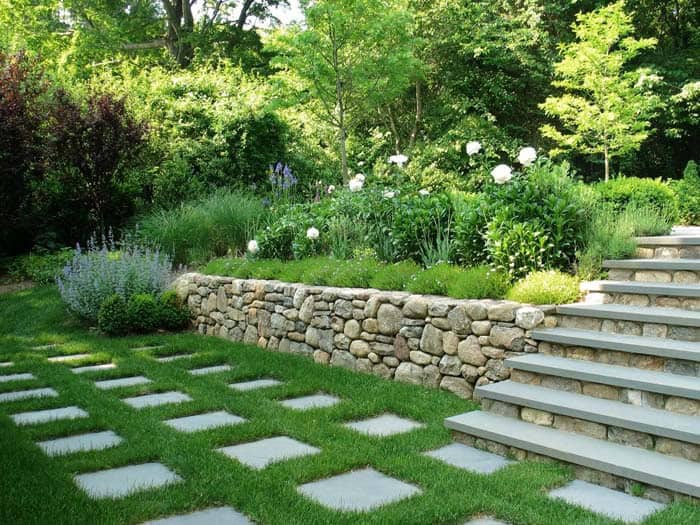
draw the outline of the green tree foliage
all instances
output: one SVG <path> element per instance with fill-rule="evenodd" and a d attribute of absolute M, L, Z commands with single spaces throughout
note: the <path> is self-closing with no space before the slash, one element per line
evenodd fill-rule
<path fill-rule="evenodd" d="M 279 54 L 273 64 L 279 71 L 277 77 L 296 100 L 302 102 L 319 117 L 335 128 L 343 178 L 348 180 L 347 138 L 359 119 L 379 108 L 402 93 L 411 82 L 411 77 L 418 65 L 413 53 L 409 29 L 412 20 L 403 2 L 387 2 L 383 0 L 321 0 L 305 4 L 306 27 L 280 32 L 271 43 L 270 49 Z"/>
<path fill-rule="evenodd" d="M 558 117 L 561 128 L 548 124 L 542 127 L 542 134 L 560 145 L 553 153 L 570 150 L 589 155 L 604 155 L 605 180 L 609 179 L 610 159 L 637 150 L 650 133 L 650 118 L 661 102 L 646 88 L 658 80 L 657 76 L 640 69 L 628 72 L 624 67 L 644 50 L 652 48 L 656 42 L 654 38 L 637 39 L 632 36 L 634 32 L 631 16 L 624 11 L 624 1 L 621 0 L 591 13 L 578 15 L 574 29 L 576 41 L 562 46 L 562 59 L 555 67 L 557 79 L 552 83 L 563 91 L 563 95 L 548 97 L 541 107 L 549 116 Z"/>

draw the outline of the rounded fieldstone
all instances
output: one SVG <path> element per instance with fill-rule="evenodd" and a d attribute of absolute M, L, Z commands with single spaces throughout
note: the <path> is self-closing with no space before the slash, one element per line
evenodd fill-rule
<path fill-rule="evenodd" d="M 398 333 L 401 327 L 402 313 L 399 308 L 390 304 L 382 304 L 379 308 L 377 314 L 378 330 L 381 334 L 388 335 L 394 335 Z"/>
<path fill-rule="evenodd" d="M 458 336 L 454 332 L 448 331 L 443 333 L 443 350 L 445 354 L 451 355 L 455 355 L 458 349 L 458 345 L 460 341 Z"/>
<path fill-rule="evenodd" d="M 432 359 L 432 355 L 419 351 L 411 351 L 409 355 L 410 361 L 419 365 L 427 365 L 431 363 Z"/>
<path fill-rule="evenodd" d="M 472 336 L 459 343 L 458 350 L 458 355 L 462 362 L 475 366 L 482 366 L 487 362 L 487 358 L 483 354 L 476 338 Z"/>
<path fill-rule="evenodd" d="M 526 306 L 518 309 L 516 313 L 515 321 L 516 325 L 526 330 L 530 330 L 534 328 L 544 321 L 544 313 L 538 308 Z"/>
<path fill-rule="evenodd" d="M 416 364 L 408 362 L 403 362 L 397 368 L 394 377 L 396 381 L 419 385 L 423 384 L 423 377 L 424 373 L 422 367 Z"/>
<path fill-rule="evenodd" d="M 370 352 L 370 347 L 368 343 L 362 340 L 354 340 L 350 345 L 350 353 L 355 356 L 360 357 L 366 357 Z"/>
<path fill-rule="evenodd" d="M 501 304 L 496 304 L 488 308 L 488 319 L 492 320 L 508 322 L 512 322 L 515 318 L 515 309 L 518 305 L 514 303 L 499 303 Z"/>
<path fill-rule="evenodd" d="M 444 355 L 439 362 L 439 370 L 441 374 L 446 375 L 455 376 L 459 376 L 461 372 L 462 363 L 458 356 L 451 355 Z"/>
<path fill-rule="evenodd" d="M 524 332 L 522 328 L 514 327 L 494 326 L 491 331 L 489 338 L 491 346 L 501 347 L 509 349 L 513 349 L 516 340 L 525 336 Z"/>
<path fill-rule="evenodd" d="M 420 342 L 420 348 L 425 352 L 435 355 L 440 356 L 444 354 L 443 345 L 443 332 L 429 323 L 424 329 Z"/>
<path fill-rule="evenodd" d="M 361 329 L 360 323 L 356 320 L 352 319 L 347 321 L 346 322 L 344 328 L 344 334 L 348 337 L 352 339 L 356 339 L 360 337 Z"/>
<path fill-rule="evenodd" d="M 451 392 L 464 399 L 472 399 L 474 388 L 464 379 L 459 377 L 445 376 L 440 383 L 440 388 Z"/>
<path fill-rule="evenodd" d="M 447 317 L 451 328 L 456 334 L 467 335 L 470 333 L 471 324 L 471 320 L 469 316 L 465 305 L 458 305 L 450 311 Z"/>
<path fill-rule="evenodd" d="M 428 310 L 428 303 L 426 299 L 422 297 L 418 296 L 411 296 L 408 300 L 403 308 L 403 315 L 408 318 L 417 319 L 423 319 L 427 316 Z"/>

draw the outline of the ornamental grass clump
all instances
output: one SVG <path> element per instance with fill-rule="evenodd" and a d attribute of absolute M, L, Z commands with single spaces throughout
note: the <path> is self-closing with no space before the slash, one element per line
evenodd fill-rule
<path fill-rule="evenodd" d="M 91 322 L 97 322 L 100 307 L 106 299 L 116 294 L 128 302 L 131 297 L 138 294 L 149 294 L 158 297 L 165 291 L 171 279 L 171 259 L 157 250 L 148 249 L 135 244 L 123 243 L 118 250 L 113 240 L 103 240 L 100 245 L 92 238 L 84 251 L 78 244 L 73 257 L 56 280 L 61 297 L 70 312 L 82 319 Z"/>

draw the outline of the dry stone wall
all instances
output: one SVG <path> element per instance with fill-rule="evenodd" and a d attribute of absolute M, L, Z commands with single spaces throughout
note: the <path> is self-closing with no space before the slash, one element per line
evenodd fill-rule
<path fill-rule="evenodd" d="M 177 279 L 175 286 L 178 294 L 190 307 L 194 324 L 199 332 L 256 345 L 266 349 L 307 355 L 319 363 L 370 373 L 384 378 L 448 390 L 464 398 L 472 398 L 475 386 L 507 379 L 511 372 L 504 364 L 505 358 L 527 352 L 537 352 L 537 342 L 529 338 L 529 331 L 538 326 L 556 324 L 552 309 L 494 300 L 462 300 L 365 289 L 336 288 L 283 283 L 278 281 L 248 280 L 188 273 Z"/>

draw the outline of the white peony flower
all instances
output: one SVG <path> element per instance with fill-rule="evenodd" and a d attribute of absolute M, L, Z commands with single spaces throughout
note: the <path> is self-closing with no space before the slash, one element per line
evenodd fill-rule
<path fill-rule="evenodd" d="M 250 254 L 255 255 L 259 250 L 259 246 L 257 241 L 255 240 L 250 240 L 247 245 L 247 249 Z"/>
<path fill-rule="evenodd" d="M 349 181 L 348 186 L 351 192 L 357 192 L 361 190 L 364 184 L 362 180 L 355 178 L 354 178 Z"/>
<path fill-rule="evenodd" d="M 418 193 L 422 196 L 426 196 L 430 194 L 430 191 L 426 189 L 420 189 Z"/>
<path fill-rule="evenodd" d="M 330 194 L 332 194 L 335 190 L 336 189 L 334 185 L 329 185 L 327 189 L 327 193 Z"/>
<path fill-rule="evenodd" d="M 318 239 L 320 234 L 319 230 L 314 227 L 312 227 L 307 230 L 306 235 L 308 239 L 312 240 L 316 240 Z"/>
<path fill-rule="evenodd" d="M 503 184 L 509 181 L 513 176 L 511 168 L 504 164 L 502 164 L 497 166 L 492 170 L 491 174 L 496 184 Z"/>
<path fill-rule="evenodd" d="M 384 191 L 383 193 L 383 197 L 387 199 L 390 199 L 395 197 L 396 193 L 393 191 Z"/>
<path fill-rule="evenodd" d="M 406 155 L 400 154 L 396 154 L 398 155 L 393 155 L 389 157 L 388 162 L 391 164 L 395 164 L 400 167 L 404 167 L 402 166 L 408 161 L 408 157 Z"/>
<path fill-rule="evenodd" d="M 520 150 L 519 154 L 517 159 L 520 164 L 526 167 L 531 165 L 537 158 L 537 154 L 535 149 L 531 147 L 525 147 Z"/>
<path fill-rule="evenodd" d="M 354 178 L 359 180 L 363 182 L 365 181 L 365 175 L 361 173 L 357 173 Z"/>
<path fill-rule="evenodd" d="M 481 143 L 478 141 L 471 141 L 467 143 L 466 147 L 466 151 L 469 156 L 471 156 L 480 152 L 481 148 Z"/>

